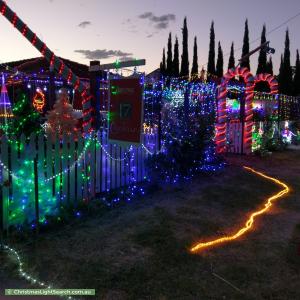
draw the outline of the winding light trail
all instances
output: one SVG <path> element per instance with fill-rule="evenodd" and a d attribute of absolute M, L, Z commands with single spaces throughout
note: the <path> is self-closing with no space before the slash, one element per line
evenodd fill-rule
<path fill-rule="evenodd" d="M 255 217 L 263 214 L 269 210 L 273 204 L 274 201 L 277 200 L 286 194 L 289 193 L 290 189 L 285 183 L 275 178 L 268 176 L 249 167 L 244 166 L 244 170 L 245 169 L 264 178 L 269 179 L 284 188 L 281 191 L 274 195 L 268 198 L 265 203 L 263 208 L 252 213 L 242 228 L 234 234 L 230 236 L 226 236 L 213 240 L 206 242 L 201 242 L 189 249 L 193 253 L 201 251 L 201 250 L 209 248 L 216 245 L 235 240 L 239 238 L 239 237 L 243 235 L 251 229 L 254 223 Z"/>

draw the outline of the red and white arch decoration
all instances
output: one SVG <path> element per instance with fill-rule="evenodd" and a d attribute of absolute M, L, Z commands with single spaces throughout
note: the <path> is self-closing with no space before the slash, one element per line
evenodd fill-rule
<path fill-rule="evenodd" d="M 246 96 L 245 105 L 245 124 L 243 142 L 244 153 L 247 154 L 251 153 L 252 136 L 253 114 L 253 108 L 252 104 L 254 95 L 254 89 L 255 81 L 253 76 L 247 68 L 237 67 L 237 68 L 229 70 L 224 76 L 218 92 L 218 105 L 217 109 L 218 111 L 217 115 L 216 132 L 215 143 L 216 141 L 216 149 L 217 153 L 222 153 L 226 152 L 226 139 L 227 117 L 226 107 L 227 87 L 228 84 L 231 79 L 237 76 L 243 77 L 246 85 L 245 98 Z"/>
<path fill-rule="evenodd" d="M 270 94 L 275 95 L 273 94 L 278 94 L 278 82 L 274 76 L 270 74 L 264 73 L 262 74 L 260 74 L 256 75 L 255 79 L 255 84 L 262 81 L 264 82 L 268 82 L 268 83 L 270 87 Z"/>

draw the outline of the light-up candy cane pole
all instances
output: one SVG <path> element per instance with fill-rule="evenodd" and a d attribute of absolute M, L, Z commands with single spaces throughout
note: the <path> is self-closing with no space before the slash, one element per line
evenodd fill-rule
<path fill-rule="evenodd" d="M 12 11 L 5 1 L 0 0 L 0 11 L 3 16 L 21 33 L 45 58 L 50 63 L 50 67 L 52 67 L 66 80 L 74 85 L 74 89 L 79 91 L 82 97 L 83 115 L 83 128 L 85 133 L 91 132 L 92 128 L 92 117 L 91 98 L 90 94 L 89 89 L 85 87 L 77 76 L 47 47 L 45 43 L 40 40 L 34 32 L 29 28 L 27 26 L 17 15 L 14 11 Z"/>
<path fill-rule="evenodd" d="M 252 134 L 252 129 L 253 109 L 252 105 L 254 94 L 254 79 L 252 75 L 247 68 L 236 67 L 238 68 L 229 70 L 224 76 L 221 84 L 218 91 L 218 108 L 216 128 L 216 135 L 215 139 L 216 143 L 216 149 L 217 153 L 222 153 L 226 152 L 226 143 L 227 115 L 226 108 L 227 86 L 230 80 L 238 75 L 244 79 L 246 86 L 246 90 L 245 95 L 246 99 L 245 104 L 245 126 L 243 142 L 244 148 L 244 153 L 248 154 L 251 152 Z"/>

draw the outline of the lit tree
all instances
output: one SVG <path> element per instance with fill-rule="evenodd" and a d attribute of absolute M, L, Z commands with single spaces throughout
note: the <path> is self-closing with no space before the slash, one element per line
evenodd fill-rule
<path fill-rule="evenodd" d="M 17 90 L 16 95 L 16 100 L 13 106 L 13 112 L 14 116 L 11 131 L 11 133 L 17 136 L 21 135 L 22 133 L 26 136 L 28 136 L 32 133 L 37 133 L 41 131 L 41 119 L 40 115 L 33 107 L 30 100 L 29 100 L 27 95 L 20 90 Z"/>
<path fill-rule="evenodd" d="M 219 78 L 223 77 L 223 63 L 224 65 L 223 60 L 223 53 L 220 42 L 218 44 L 218 54 L 216 68 L 216 74 Z"/>
<path fill-rule="evenodd" d="M 181 69 L 180 76 L 184 77 L 188 77 L 189 75 L 189 67 L 188 48 L 188 37 L 187 20 L 185 16 L 184 21 L 184 22 L 182 30 L 182 38 L 183 36 L 182 46 L 181 65 Z"/>
<path fill-rule="evenodd" d="M 234 44 L 232 41 L 230 55 L 228 65 L 228 70 L 234 68 L 235 68 L 235 64 L 234 51 Z"/>
<path fill-rule="evenodd" d="M 66 89 L 61 89 L 61 91 L 58 95 L 56 103 L 54 105 L 53 110 L 47 113 L 47 124 L 46 133 L 54 139 L 57 134 L 61 139 L 64 134 L 68 135 L 77 133 L 77 129 L 76 126 L 78 121 L 76 118 L 75 113 L 72 106 L 69 102 L 67 91 Z"/>
<path fill-rule="evenodd" d="M 245 27 L 243 43 L 242 53 L 242 57 L 249 53 L 249 33 L 248 24 L 248 20 L 246 19 L 245 23 Z M 249 69 L 250 71 L 250 61 L 249 57 L 247 58 L 241 62 L 241 67 L 245 67 Z"/>
<path fill-rule="evenodd" d="M 175 39 L 174 49 L 173 66 L 173 76 L 175 77 L 179 77 L 179 47 L 177 35 Z"/>
<path fill-rule="evenodd" d="M 197 37 L 195 37 L 194 40 L 193 58 L 193 63 L 191 72 L 191 76 L 195 79 L 199 78 L 198 77 L 198 62 L 197 45 Z"/>
<path fill-rule="evenodd" d="M 214 27 L 214 23 L 212 20 L 210 31 L 210 37 L 209 50 L 208 63 L 207 67 L 208 77 L 211 75 L 215 75 L 215 36 Z"/>
<path fill-rule="evenodd" d="M 266 73 L 267 69 L 267 54 L 265 50 L 265 49 L 262 48 L 260 51 L 258 59 L 258 65 L 256 74 Z M 264 23 L 261 37 L 261 44 L 264 44 L 266 41 L 266 26 Z"/>

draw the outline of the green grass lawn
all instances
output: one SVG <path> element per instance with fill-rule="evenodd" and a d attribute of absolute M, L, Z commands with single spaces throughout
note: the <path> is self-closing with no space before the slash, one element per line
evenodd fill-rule
<path fill-rule="evenodd" d="M 20 242 L 16 246 L 21 250 L 27 266 L 33 274 L 59 288 L 96 288 L 97 299 L 254 299 L 300 299 L 299 279 L 300 255 L 298 248 L 300 241 L 300 191 L 300 151 L 289 151 L 284 153 L 274 154 L 271 159 L 229 157 L 229 166 L 221 173 L 200 177 L 180 186 L 162 188 L 138 201 L 106 211 L 82 221 L 45 234 L 37 241 L 26 246 Z M 194 243 L 232 233 L 242 226 L 250 212 L 260 207 L 266 198 L 281 189 L 272 183 L 243 170 L 240 166 L 246 163 L 273 176 L 279 177 L 293 187 L 292 193 L 277 203 L 272 211 L 258 219 L 253 230 L 237 241 L 219 246 L 198 254 L 191 254 L 188 250 Z M 15 265 L 5 264 L 10 276 L 14 277 L 17 273 Z M 0 257 L 0 262 L 5 262 L 3 253 Z"/>

